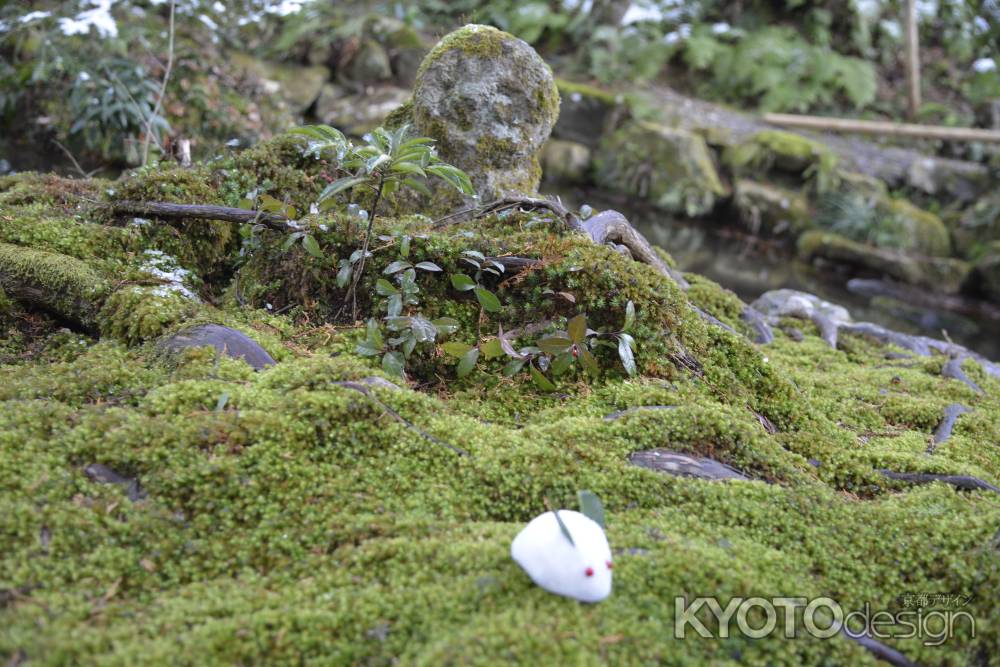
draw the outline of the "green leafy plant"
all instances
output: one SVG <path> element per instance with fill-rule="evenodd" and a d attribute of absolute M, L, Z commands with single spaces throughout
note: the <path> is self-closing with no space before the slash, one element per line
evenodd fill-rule
<path fill-rule="evenodd" d="M 364 137 L 365 144 L 355 145 L 338 129 L 325 125 L 312 125 L 291 131 L 308 139 L 306 154 L 321 158 L 330 156 L 346 175 L 330 183 L 320 194 L 318 204 L 319 210 L 325 210 L 337 204 L 336 196 L 343 192 L 362 190 L 373 197 L 367 219 L 367 226 L 360 254 L 351 267 L 352 278 L 345 300 L 352 301 L 352 319 L 357 319 L 357 306 L 356 291 L 368 257 L 373 226 L 383 198 L 394 196 L 404 185 L 429 196 L 430 191 L 425 182 L 430 177 L 440 178 L 466 195 L 474 195 L 470 178 L 461 170 L 440 160 L 433 145 L 433 140 L 421 137 L 409 137 L 410 128 L 406 124 L 392 132 L 380 126 Z"/>
<path fill-rule="evenodd" d="M 897 215 L 882 210 L 874 203 L 856 193 L 846 192 L 834 192 L 823 195 L 818 201 L 815 221 L 818 227 L 837 233 L 852 240 L 878 247 L 905 248 L 912 240 L 912 229 L 906 220 Z"/>
<path fill-rule="evenodd" d="M 418 344 L 434 344 L 439 337 L 448 335 L 459 329 L 459 321 L 446 317 L 430 320 L 423 317 L 418 309 L 420 289 L 417 283 L 418 270 L 428 273 L 441 273 L 441 267 L 430 261 L 410 262 L 412 236 L 400 233 L 380 237 L 380 241 L 398 241 L 400 259 L 393 261 L 384 270 L 382 274 L 390 278 L 379 278 L 376 283 L 376 293 L 384 299 L 385 321 L 388 335 L 384 335 L 376 319 L 369 319 L 366 329 L 366 337 L 357 347 L 355 351 L 364 356 L 382 355 L 381 363 L 383 370 L 391 374 L 403 376 L 407 362 Z"/>
<path fill-rule="evenodd" d="M 636 342 L 629 332 L 635 323 L 635 306 L 630 300 L 626 307 L 625 319 L 622 329 L 614 332 L 601 333 L 588 328 L 585 314 L 579 314 L 569 320 L 566 329 L 537 339 L 534 344 L 516 349 L 500 327 L 496 339 L 474 346 L 459 342 L 445 343 L 444 348 L 446 353 L 459 359 L 456 372 L 459 377 L 467 375 L 475 368 L 480 356 L 490 359 L 503 355 L 510 358 L 503 370 L 503 374 L 508 377 L 514 376 L 526 367 L 535 385 L 543 391 L 553 391 L 557 388 L 551 378 L 560 377 L 576 366 L 594 379 L 601 374 L 600 364 L 592 351 L 598 346 L 608 347 L 616 350 L 626 373 L 631 376 L 637 372 L 635 357 Z"/>
<path fill-rule="evenodd" d="M 482 280 L 485 274 L 490 274 L 499 277 L 504 271 L 504 267 L 499 261 L 485 257 L 483 253 L 471 250 L 462 251 L 461 260 L 475 268 L 474 278 L 462 273 L 450 275 L 450 279 L 453 287 L 460 291 L 473 291 L 480 305 L 486 312 L 495 313 L 501 311 L 501 303 L 495 294 L 482 285 Z"/>
<path fill-rule="evenodd" d="M 860 59 L 841 55 L 830 49 L 807 42 L 789 27 L 772 27 L 748 33 L 736 32 L 716 36 L 709 25 L 696 27 L 689 39 L 683 41 L 682 58 L 692 71 L 710 73 L 699 83 L 699 92 L 703 95 L 736 103 L 754 103 L 761 111 L 807 111 L 816 107 L 831 106 L 838 94 L 854 108 L 864 107 L 875 99 L 876 87 L 875 71 L 871 64 Z"/>

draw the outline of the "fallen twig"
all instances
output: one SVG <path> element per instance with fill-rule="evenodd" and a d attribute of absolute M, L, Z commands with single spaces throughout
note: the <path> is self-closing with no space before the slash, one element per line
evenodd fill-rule
<path fill-rule="evenodd" d="M 289 219 L 278 214 L 231 207 L 195 204 L 180 204 L 160 202 L 141 202 L 124 200 L 109 204 L 115 214 L 143 215 L 166 218 L 190 218 L 225 221 L 226 222 L 263 224 L 271 228 L 283 231 L 289 231 Z"/>

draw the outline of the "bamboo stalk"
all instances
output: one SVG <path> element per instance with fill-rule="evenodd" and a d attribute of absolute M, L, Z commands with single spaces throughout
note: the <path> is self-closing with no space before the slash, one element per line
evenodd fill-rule
<path fill-rule="evenodd" d="M 906 0 L 906 39 L 905 60 L 909 118 L 915 120 L 922 105 L 921 94 L 918 19 L 918 14 L 916 8 L 916 0 Z"/>
<path fill-rule="evenodd" d="M 870 121 L 790 114 L 769 113 L 764 115 L 763 120 L 768 123 L 798 128 L 822 131 L 897 136 L 925 139 L 936 139 L 958 141 L 1000 143 L 1000 131 L 974 128 L 937 126 L 879 121 Z"/>

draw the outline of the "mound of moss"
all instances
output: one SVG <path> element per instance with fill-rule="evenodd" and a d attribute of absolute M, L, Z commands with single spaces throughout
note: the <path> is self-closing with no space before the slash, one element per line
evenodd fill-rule
<path fill-rule="evenodd" d="M 962 627 L 940 647 L 901 637 L 885 641 L 920 664 L 988 663 L 1000 654 L 1000 608 L 989 593 L 1000 584 L 1000 494 L 889 480 L 880 470 L 965 475 L 1000 484 L 1000 383 L 969 361 L 963 370 L 983 391 L 942 375 L 944 358 L 908 358 L 864 338 L 845 334 L 835 351 L 806 323 L 801 343 L 779 333 L 775 343 L 759 348 L 742 335 L 740 300 L 711 282 L 693 276 L 687 293 L 659 272 L 575 233 L 544 212 L 508 212 L 442 226 L 419 214 L 377 220 L 377 242 L 358 291 L 360 312 L 379 320 L 386 310 L 377 284 L 398 261 L 432 262 L 442 270 L 418 273 L 419 301 L 405 312 L 457 321 L 453 333 L 415 348 L 403 378 L 384 373 L 376 357 L 359 354 L 366 324 L 345 319 L 337 266 L 362 244 L 360 225 L 342 206 L 297 220 L 321 248 L 317 257 L 276 229 L 219 222 L 136 220 L 111 214 L 108 204 L 124 199 L 234 204 L 254 187 L 285 197 L 303 212 L 329 175 L 321 164 L 303 161 L 291 140 L 283 139 L 188 170 L 150 167 L 114 184 L 89 182 L 99 198 L 76 198 L 70 211 L 37 175 L 0 181 L 0 240 L 21 263 L 52 255 L 70 258 L 94 274 L 70 280 L 72 289 L 92 283 L 96 328 L 66 322 L 64 304 L 28 299 L 4 287 L 0 303 L 0 485 L 0 655 L 33 664 L 593 664 L 875 664 L 871 654 L 843 636 L 751 639 L 735 633 L 726 639 L 674 638 L 675 597 L 831 596 L 847 609 L 905 610 L 907 593 L 967 595 L 976 635 Z M 509 557 L 510 540 L 547 505 L 575 508 L 578 489 L 597 492 L 605 504 L 615 561 L 614 593 L 593 607 L 549 595 L 536 587 Z M 486 357 L 462 379 L 443 342 L 487 345 L 504 326 L 515 349 L 532 344 L 582 313 L 595 332 L 619 331 L 630 301 L 635 308 L 636 374 L 629 376 L 614 349 L 597 347 L 598 377 L 571 368 L 546 392 L 526 370 L 506 377 L 504 356 Z M 204 347 L 167 360 L 156 348 L 162 336 L 199 321 L 236 327 L 262 344 L 278 363 L 262 372 Z M 715 459 L 737 469 L 751 480 L 718 482 L 660 474 L 629 463 L 632 453 L 658 448 Z M 481 279 L 502 305 L 493 313 L 450 281 L 453 274 L 471 272 L 468 253 L 535 260 L 527 268 Z M 147 251 L 169 254 L 199 282 L 171 281 L 149 270 Z M 949 439 L 928 451 L 944 408 L 953 402 L 968 406 Z M 695 305 L 735 331 L 706 322 Z"/>

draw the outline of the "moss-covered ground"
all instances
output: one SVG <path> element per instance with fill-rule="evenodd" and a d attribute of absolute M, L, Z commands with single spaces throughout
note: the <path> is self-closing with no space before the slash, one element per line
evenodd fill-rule
<path fill-rule="evenodd" d="M 302 219 L 324 253 L 320 259 L 284 242 L 282 233 L 199 221 L 145 222 L 114 218 L 102 204 L 120 198 L 233 204 L 254 186 L 289 199 L 303 211 L 327 176 L 320 165 L 303 164 L 284 140 L 190 171 L 151 168 L 119 182 L 60 183 L 32 175 L 0 181 L 0 243 L 74 257 L 106 282 L 95 331 L 88 333 L 47 310 L 0 295 L 0 657 L 16 664 L 788 664 L 874 664 L 873 656 L 848 639 L 779 638 L 674 639 L 675 597 L 830 596 L 847 609 L 903 610 L 906 594 L 961 594 L 976 623 L 974 636 L 962 626 L 940 647 L 909 638 L 886 641 L 922 665 L 1000 664 L 999 494 L 889 482 L 878 470 L 964 474 L 1000 484 L 1000 384 L 969 361 L 964 370 L 985 392 L 941 376 L 944 358 L 904 358 L 868 340 L 847 335 L 833 351 L 806 322 L 794 322 L 807 335 L 759 347 L 696 316 L 693 303 L 741 332 L 739 300 L 712 282 L 694 277 L 688 293 L 654 271 L 563 230 L 540 214 L 514 214 L 437 228 L 423 216 L 385 218 L 360 293 L 362 311 L 377 315 L 382 305 L 367 295 L 409 235 L 411 261 L 433 261 L 445 271 L 418 275 L 422 313 L 460 321 L 452 339 L 469 343 L 536 322 L 557 330 L 578 312 L 599 332 L 619 329 L 628 300 L 636 306 L 637 376 L 626 376 L 613 350 L 600 351 L 601 377 L 570 371 L 546 394 L 524 373 L 504 378 L 501 359 L 484 360 L 462 380 L 440 345 L 420 345 L 408 363 L 409 380 L 386 376 L 375 358 L 355 354 L 365 327 L 337 317 L 344 293 L 336 284 L 336 261 L 360 246 L 359 231 L 342 211 Z M 575 509 L 579 489 L 591 489 L 604 500 L 615 563 L 613 594 L 595 606 L 553 596 L 536 587 L 509 557 L 510 540 L 546 503 Z M 279 363 L 261 372 L 204 348 L 169 359 L 156 351 L 157 337 L 196 321 L 218 321 L 251 334 Z M 539 267 L 486 283 L 504 304 L 500 313 L 484 314 L 470 295 L 452 289 L 447 274 L 464 271 L 462 250 L 540 258 Z M 658 447 L 713 458 L 737 468 L 753 481 L 716 482 L 669 476 L 630 465 L 630 453 Z M 198 278 L 198 303 L 155 284 L 142 270 L 142 252 L 165 251 Z M 124 485 L 96 483 L 83 471 L 95 463 L 139 481 L 145 496 L 132 501 Z M 968 405 L 948 441 L 926 454 L 946 404 Z M 375 400 L 339 383 L 374 376 L 389 378 L 403 389 L 370 388 Z M 467 450 L 462 457 L 392 417 L 386 405 L 435 439 Z M 648 404 L 677 406 L 606 420 L 608 413 Z"/>

